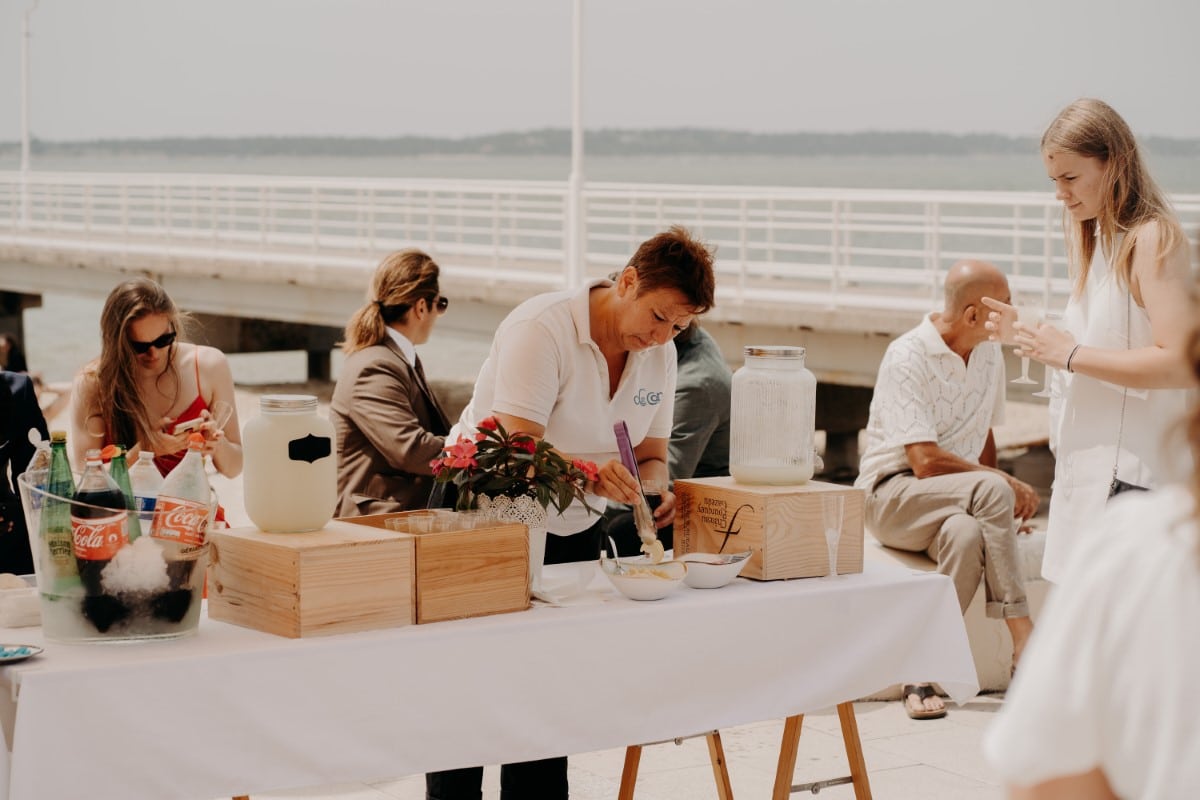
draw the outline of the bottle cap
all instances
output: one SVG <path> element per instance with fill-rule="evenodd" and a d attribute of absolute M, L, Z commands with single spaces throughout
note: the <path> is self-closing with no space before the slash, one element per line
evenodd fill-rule
<path fill-rule="evenodd" d="M 189 449 L 202 449 L 205 443 L 205 439 L 203 435 L 197 432 L 189 433 L 188 440 L 188 445 Z"/>
<path fill-rule="evenodd" d="M 89 462 L 102 460 L 100 448 L 92 448 L 85 451 L 85 461 Z"/>
<path fill-rule="evenodd" d="M 51 442 L 65 443 L 67 434 L 62 430 L 55 430 L 50 432 Z"/>
<path fill-rule="evenodd" d="M 317 410 L 318 404 L 317 397 L 313 395 L 295 394 L 274 394 L 270 395 L 263 395 L 260 399 L 260 411 L 267 413 L 291 413 L 313 411 Z"/>
<path fill-rule="evenodd" d="M 804 358 L 806 351 L 804 347 L 790 346 L 752 346 L 748 345 L 744 347 L 744 356 L 749 357 L 759 357 L 785 359 L 797 359 Z"/>

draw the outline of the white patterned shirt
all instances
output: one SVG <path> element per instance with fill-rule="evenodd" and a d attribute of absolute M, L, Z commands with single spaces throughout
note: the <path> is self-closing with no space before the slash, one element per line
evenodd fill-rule
<path fill-rule="evenodd" d="M 904 446 L 922 442 L 932 442 L 942 449 L 972 463 L 978 463 L 990 429 L 1003 422 L 1005 395 L 1003 355 L 998 344 L 986 342 L 975 347 L 967 362 L 950 350 L 933 323 L 930 314 L 916 327 L 890 343 L 880 367 L 870 408 L 866 445 L 855 486 L 869 491 L 884 477 L 911 468 Z"/>

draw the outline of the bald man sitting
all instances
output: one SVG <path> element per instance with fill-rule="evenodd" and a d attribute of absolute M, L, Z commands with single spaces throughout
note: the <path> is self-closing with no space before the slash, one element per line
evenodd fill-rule
<path fill-rule="evenodd" d="M 1006 277 L 994 265 L 976 261 L 955 263 L 946 276 L 944 311 L 932 314 L 889 345 L 881 364 L 870 409 L 866 447 L 855 486 L 866 491 L 865 522 L 879 541 L 889 547 L 928 554 L 954 583 L 961 609 L 965 611 L 983 579 L 989 617 L 1004 618 L 1012 635 L 1014 665 L 1032 630 L 1015 539 L 1024 521 L 1035 514 L 1040 500 L 1034 488 L 997 469 L 993 426 L 1003 421 L 1005 396 L 1004 361 L 998 344 L 988 342 L 987 310 L 981 297 L 1010 298 Z M 910 718 L 925 719 L 945 716 L 945 706 L 928 683 L 903 686 L 903 700 Z"/>

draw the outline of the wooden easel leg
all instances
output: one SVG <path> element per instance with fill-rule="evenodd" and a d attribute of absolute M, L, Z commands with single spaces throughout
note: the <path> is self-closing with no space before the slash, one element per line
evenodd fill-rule
<path fill-rule="evenodd" d="M 803 715 L 788 717 L 785 721 L 775 782 L 771 800 L 785 800 L 789 799 L 792 779 L 794 772 L 803 719 Z"/>
<path fill-rule="evenodd" d="M 733 800 L 733 795 L 725 757 L 719 731 L 714 731 L 706 735 L 707 742 L 717 790 L 718 800 Z"/>
<path fill-rule="evenodd" d="M 849 763 L 851 776 L 856 800 L 871 800 L 872 796 L 869 785 L 868 775 L 852 702 L 838 704 L 837 709 L 841 726 L 844 745 Z"/>
<path fill-rule="evenodd" d="M 636 781 L 642 749 L 640 745 L 627 746 L 618 797 L 618 800 L 632 800 L 634 796 L 634 788 Z"/>

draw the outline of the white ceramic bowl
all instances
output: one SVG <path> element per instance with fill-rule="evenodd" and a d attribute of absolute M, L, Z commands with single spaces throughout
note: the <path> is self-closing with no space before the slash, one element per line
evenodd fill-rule
<path fill-rule="evenodd" d="M 614 563 L 607 559 L 602 562 L 603 571 L 611 583 L 620 593 L 633 600 L 657 600 L 665 597 L 677 588 L 684 579 L 688 571 L 688 566 L 679 561 L 665 561 L 656 565 L 636 560 L 621 559 L 621 565 L 625 572 L 618 574 Z"/>
<path fill-rule="evenodd" d="M 726 554 L 689 553 L 680 556 L 679 560 L 685 562 L 688 568 L 684 581 L 689 587 L 701 589 L 719 588 L 729 583 L 739 574 L 749 561 L 752 551 L 748 550 L 740 553 Z"/>

